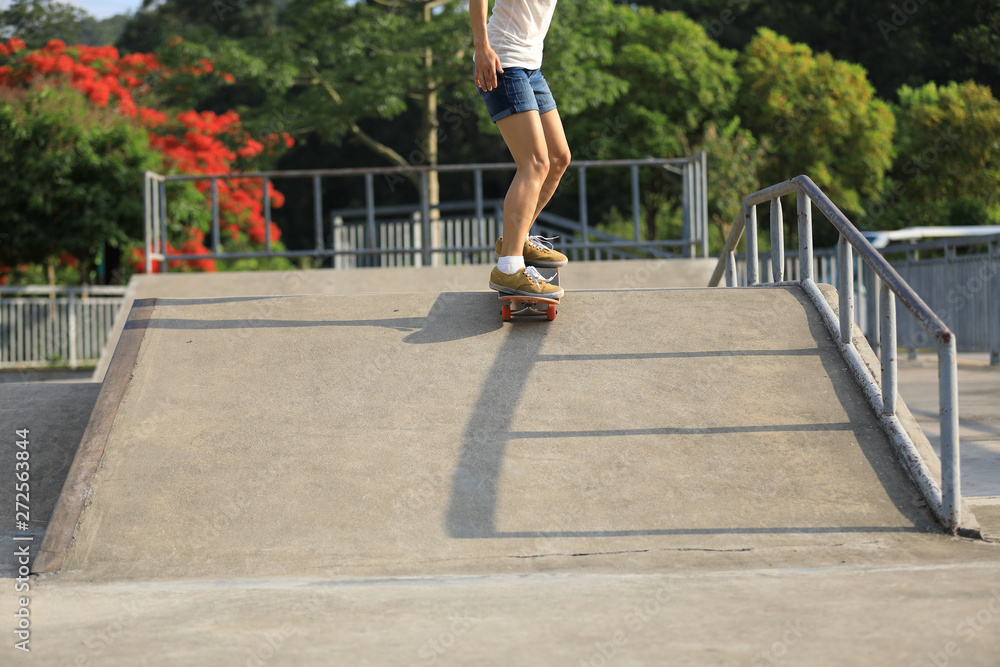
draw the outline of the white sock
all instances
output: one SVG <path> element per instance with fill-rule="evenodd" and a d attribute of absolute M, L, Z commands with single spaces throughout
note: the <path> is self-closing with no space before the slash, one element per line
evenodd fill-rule
<path fill-rule="evenodd" d="M 498 259 L 497 266 L 500 271 L 507 274 L 512 274 L 517 273 L 520 269 L 524 269 L 525 265 L 523 256 L 503 256 Z"/>

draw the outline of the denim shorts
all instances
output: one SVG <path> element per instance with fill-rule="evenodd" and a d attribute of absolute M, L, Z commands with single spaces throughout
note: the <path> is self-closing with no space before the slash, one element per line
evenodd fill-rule
<path fill-rule="evenodd" d="M 557 106 L 545 79 L 539 69 L 527 69 L 519 67 L 510 67 L 497 74 L 497 87 L 490 91 L 478 90 L 494 123 L 512 114 L 533 110 L 537 110 L 541 114 L 554 110 Z"/>

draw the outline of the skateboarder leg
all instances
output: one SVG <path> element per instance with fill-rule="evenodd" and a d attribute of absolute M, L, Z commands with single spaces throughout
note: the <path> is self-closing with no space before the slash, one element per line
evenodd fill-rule
<path fill-rule="evenodd" d="M 497 243 L 498 264 L 491 273 L 490 287 L 503 293 L 562 297 L 563 290 L 542 276 L 534 266 L 558 267 L 566 264 L 567 258 L 553 249 L 540 237 L 527 237 L 533 222 L 553 194 L 570 160 L 570 153 L 555 102 L 541 73 L 542 44 L 555 7 L 555 0 L 497 0 L 488 27 L 486 20 L 487 0 L 470 0 L 470 9 L 475 45 L 475 81 L 492 119 L 497 125 L 517 165 L 517 169 L 504 203 L 504 235 Z M 509 30 L 518 25 L 522 33 L 513 38 Z"/>

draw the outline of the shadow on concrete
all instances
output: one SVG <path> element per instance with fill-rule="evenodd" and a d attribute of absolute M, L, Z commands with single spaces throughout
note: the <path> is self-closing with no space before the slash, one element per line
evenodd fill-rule
<path fill-rule="evenodd" d="M 14 576 L 18 568 L 15 550 L 27 543 L 33 561 L 85 430 L 100 390 L 99 383 L 39 383 L 9 385 L 0 387 L 0 428 L 5 437 L 0 438 L 0 460 L 6 462 L 0 475 L 0 486 L 10 493 L 0 505 L 0 521 L 5 529 L 0 535 L 0 578 Z M 28 438 L 26 466 L 17 467 L 16 455 L 23 450 L 16 444 L 15 431 L 27 428 Z M 24 507 L 15 506 L 15 484 L 28 482 L 28 496 Z M 18 524 L 24 517 L 18 511 L 26 511 L 28 516 L 27 527 Z M 22 480 L 17 474 L 27 472 L 27 480 Z M 30 537 L 31 541 L 14 539 Z"/>
<path fill-rule="evenodd" d="M 620 530 L 592 531 L 511 531 L 475 536 L 482 538 L 565 538 L 663 536 L 702 535 L 720 535 L 823 534 L 850 533 L 914 533 L 925 532 L 919 528 L 904 526 L 897 527 L 875 526 L 848 526 L 806 527 L 775 527 L 703 528 Z"/>
<path fill-rule="evenodd" d="M 126 328 L 136 328 L 147 326 L 151 329 L 184 330 L 206 330 L 323 327 L 380 327 L 403 332 L 412 332 L 402 340 L 410 344 L 428 344 L 446 342 L 488 334 L 502 327 L 497 299 L 494 292 L 445 292 L 440 294 L 426 317 L 411 317 L 341 320 L 289 320 L 262 318 L 245 318 L 229 320 L 207 320 L 183 318 L 155 317 L 147 323 L 138 320 L 127 323 Z M 175 305 L 201 305 L 205 303 L 221 303 L 280 297 L 231 297 L 216 299 L 187 299 L 157 300 L 156 307 Z"/>
<path fill-rule="evenodd" d="M 941 527 L 925 504 L 919 491 L 908 477 L 899 461 L 898 456 L 858 384 L 846 367 L 846 363 L 815 305 L 800 288 L 793 292 L 806 314 L 810 332 L 821 348 L 820 359 L 824 369 L 831 380 L 838 401 L 848 415 L 854 431 L 856 441 L 890 500 L 904 518 L 922 531 L 929 532 L 942 532 Z"/>
<path fill-rule="evenodd" d="M 976 431 L 989 435 L 995 435 L 1000 436 L 1000 429 L 975 420 L 959 417 L 959 424 L 960 428 Z M 940 418 L 939 414 L 931 411 L 918 409 L 908 406 L 911 413 L 923 417 L 932 419 L 936 421 Z"/>
<path fill-rule="evenodd" d="M 897 457 L 844 362 L 816 308 L 801 290 L 793 291 L 805 312 L 810 331 L 817 344 L 815 348 L 783 350 L 733 350 L 623 354 L 539 355 L 547 328 L 512 327 L 500 348 L 468 423 L 452 481 L 452 493 L 445 523 L 447 533 L 454 538 L 536 538 L 683 535 L 831 533 L 881 533 L 940 532 L 940 528 L 900 466 L 888 464 Z M 888 497 L 911 526 L 739 527 L 577 531 L 497 531 L 495 515 L 504 456 L 509 440 L 527 438 L 612 437 L 635 435 L 686 435 L 728 433 L 762 433 L 783 431 L 851 431 Z M 509 430 L 532 368 L 540 361 L 626 360 L 704 357 L 730 357 L 739 356 L 818 356 L 828 376 L 832 379 L 838 401 L 850 418 L 843 423 L 687 428 L 660 428 L 543 432 Z"/>

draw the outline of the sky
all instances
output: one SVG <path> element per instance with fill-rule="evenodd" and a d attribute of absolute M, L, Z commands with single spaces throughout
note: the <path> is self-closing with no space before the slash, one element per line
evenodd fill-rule
<path fill-rule="evenodd" d="M 74 5 L 83 9 L 96 18 L 101 19 L 109 17 L 118 14 L 124 14 L 130 12 L 134 12 L 142 5 L 142 0 L 69 0 L 69 4 Z"/>

